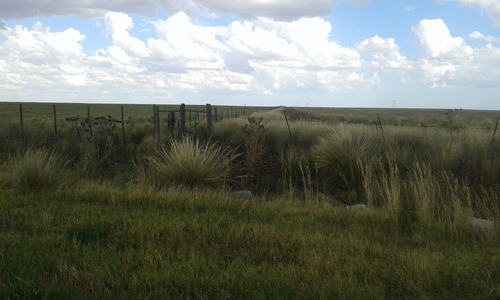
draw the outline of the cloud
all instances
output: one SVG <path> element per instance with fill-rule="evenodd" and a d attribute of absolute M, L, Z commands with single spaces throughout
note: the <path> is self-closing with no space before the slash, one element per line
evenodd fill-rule
<path fill-rule="evenodd" d="M 461 37 L 452 37 L 448 28 L 442 19 L 424 19 L 411 29 L 420 39 L 420 43 L 424 49 L 431 58 L 448 59 L 452 60 L 459 59 L 466 59 L 471 56 L 473 51 L 471 47 L 467 46 Z"/>
<path fill-rule="evenodd" d="M 284 20 L 289 21 L 298 19 L 302 17 L 329 16 L 332 12 L 332 8 L 335 1 L 333 0 L 312 0 L 308 1 L 298 0 L 271 0 L 265 1 L 253 0 L 245 1 L 223 0 L 197 0 L 196 2 L 204 7 L 214 11 L 220 14 L 232 14 L 251 19 L 261 16 L 271 18 L 277 20 Z"/>
<path fill-rule="evenodd" d="M 105 16 L 105 24 L 106 32 L 112 36 L 113 44 L 120 46 L 122 49 L 136 57 L 146 57 L 150 55 L 147 50 L 144 42 L 137 38 L 130 36 L 129 31 L 133 26 L 132 18 L 125 14 L 121 13 L 108 12 Z"/>
<path fill-rule="evenodd" d="M 142 41 L 130 34 L 134 24 L 127 14 L 110 12 L 105 15 L 103 33 L 111 37 L 111 44 L 90 55 L 83 53 L 81 44 L 85 38 L 78 30 L 71 28 L 61 31 L 54 31 L 38 23 L 31 29 L 24 27 L 7 28 L 5 41 L 0 44 L 0 88 L 4 90 L 21 89 L 28 99 L 35 96 L 54 94 L 41 92 L 48 90 L 70 93 L 72 97 L 94 90 L 97 98 L 138 95 L 137 102 L 142 97 L 163 97 L 166 91 L 173 93 L 185 91 L 199 92 L 206 91 L 232 91 L 263 94 L 272 94 L 278 91 L 331 91 L 373 86 L 379 83 L 377 70 L 363 70 L 363 62 L 356 49 L 348 48 L 328 39 L 333 26 L 322 18 L 304 18 L 291 22 L 277 21 L 267 18 L 259 18 L 253 21 L 235 21 L 226 26 L 197 26 L 185 12 L 179 12 L 166 19 L 153 22 L 156 37 Z M 387 39 L 388 51 L 397 49 Z M 386 51 L 380 55 L 389 55 Z"/>
<path fill-rule="evenodd" d="M 410 63 L 405 56 L 402 56 L 399 52 L 399 47 L 393 38 L 382 39 L 377 35 L 373 37 L 365 40 L 360 43 L 356 49 L 359 53 L 373 57 L 374 60 L 371 62 L 371 66 L 377 69 L 383 70 L 400 69 L 407 69 L 411 68 Z"/>
<path fill-rule="evenodd" d="M 200 26 L 193 24 L 190 18 L 184 12 L 180 12 L 165 20 L 154 22 L 158 38 L 154 39 L 152 38 L 148 39 L 148 46 L 151 52 L 152 57 L 158 66 L 163 66 L 181 70 L 186 69 L 215 70 L 224 68 L 224 56 L 228 49 L 221 40 L 227 36 L 228 32 L 227 28 L 218 26 Z"/>
<path fill-rule="evenodd" d="M 463 5 L 468 6 L 477 6 L 484 10 L 489 17 L 493 20 L 496 26 L 500 26 L 500 2 L 497 0 L 438 0 L 441 1 L 449 1 L 458 2 Z"/>
<path fill-rule="evenodd" d="M 477 31 L 475 31 L 471 33 L 467 36 L 472 39 L 485 41 L 491 43 L 500 43 L 500 39 L 489 35 L 490 36 L 486 36 L 481 33 Z"/>
<path fill-rule="evenodd" d="M 415 11 L 416 7 L 412 5 L 407 5 L 409 6 L 404 6 L 404 10 L 407 12 L 411 12 Z"/>
<path fill-rule="evenodd" d="M 351 75 L 363 65 L 358 53 L 353 49 L 343 47 L 335 42 L 329 41 L 328 37 L 332 29 L 331 24 L 321 18 L 304 18 L 291 22 L 276 21 L 268 18 L 260 18 L 253 22 L 246 21 L 242 22 L 235 21 L 229 25 L 230 33 L 227 43 L 233 53 L 238 56 L 247 59 L 259 86 L 270 92 L 281 90 L 302 90 L 317 89 L 330 91 L 335 90 L 348 89 L 354 86 L 368 86 L 374 83 L 369 79 L 365 79 L 363 74 L 356 76 Z"/>
<path fill-rule="evenodd" d="M 426 56 L 422 58 L 415 63 L 421 71 L 424 78 L 424 82 L 428 84 L 432 87 L 448 87 L 452 86 L 467 87 L 495 87 L 500 79 L 500 70 L 490 67 L 500 65 L 500 49 L 494 47 L 490 44 L 483 48 L 472 48 L 465 43 L 462 38 L 451 36 L 448 27 L 441 19 L 429 20 L 424 19 L 420 23 L 413 27 L 413 32 L 419 37 L 421 44 L 426 52 Z M 481 34 L 477 32 L 470 35 L 475 38 L 486 38 Z"/>
<path fill-rule="evenodd" d="M 51 32 L 50 28 L 44 27 L 37 22 L 31 30 L 25 27 L 19 25 L 9 30 L 5 41 L 0 47 L 0 64 L 2 67 L 2 72 L 0 72 L 0 88 L 9 90 L 16 89 L 22 89 L 28 86 L 53 86 L 59 83 L 65 83 L 69 85 L 83 85 L 87 83 L 84 76 L 85 70 L 79 62 L 85 56 L 82 51 L 81 42 L 86 38 L 78 30 L 71 28 L 65 30 L 61 32 Z"/>
<path fill-rule="evenodd" d="M 9 19 L 19 19 L 31 17 L 67 16 L 72 15 L 87 19 L 94 19 L 102 17 L 107 11 L 117 11 L 142 15 L 148 17 L 152 17 L 156 15 L 157 10 L 162 10 L 166 13 L 172 13 L 180 10 L 179 0 L 144 0 L 140 1 L 128 0 L 109 0 L 105 1 L 97 0 L 88 0 L 84 1 L 78 0 L 51 1 L 29 0 L 7 0 L 5 1 L 0 1 L 0 18 Z"/>
<path fill-rule="evenodd" d="M 308 1 L 298 0 L 249 0 L 245 1 L 223 0 L 145 0 L 141 1 L 127 0 L 89 0 L 85 1 L 77 0 L 54 1 L 22 0 L 8 1 L 0 1 L 0 18 L 6 19 L 34 17 L 65 16 L 71 15 L 86 19 L 94 19 L 101 18 L 107 11 L 113 11 L 141 15 L 147 17 L 154 17 L 159 9 L 168 14 L 173 14 L 182 10 L 193 16 L 201 13 L 208 14 L 230 14 L 240 16 L 244 18 L 253 19 L 260 17 L 265 17 L 277 20 L 288 21 L 297 20 L 304 17 L 329 16 L 333 10 L 333 5 L 340 1 L 349 2 L 357 6 L 367 5 L 371 0 L 312 0 Z"/>

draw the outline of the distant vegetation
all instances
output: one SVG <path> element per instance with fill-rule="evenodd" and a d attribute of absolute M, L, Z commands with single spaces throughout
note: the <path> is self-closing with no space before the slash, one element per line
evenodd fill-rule
<path fill-rule="evenodd" d="M 87 115 L 86 105 L 58 105 L 57 137 L 55 133 L 51 104 L 25 104 L 23 133 L 20 128 L 18 105 L 1 103 L 0 157 L 0 298 L 104 298 L 113 297 L 214 298 L 500 298 L 500 292 L 500 200 L 500 134 L 494 135 L 498 112 L 458 111 L 450 118 L 446 111 L 294 108 L 269 109 L 238 117 L 231 116 L 229 107 L 221 108 L 211 138 L 206 135 L 206 121 L 189 130 L 188 137 L 168 137 L 165 127 L 159 140 L 154 136 L 151 106 L 124 106 L 126 144 L 120 126 L 97 124 L 91 130 L 65 118 Z M 120 106 L 94 105 L 91 114 L 119 120 Z M 472 227 L 472 217 L 495 221 L 494 227 L 486 230 Z M 367 209 L 350 214 L 345 205 L 367 204 Z M 239 190 L 250 190 L 254 197 L 249 200 L 235 194 Z"/>

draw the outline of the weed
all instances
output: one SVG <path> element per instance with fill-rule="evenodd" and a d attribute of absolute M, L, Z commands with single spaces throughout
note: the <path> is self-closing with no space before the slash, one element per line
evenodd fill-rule
<path fill-rule="evenodd" d="M 264 137 L 267 131 L 267 129 L 262 122 L 263 118 L 248 117 L 248 123 L 241 127 L 244 139 L 245 153 L 246 162 L 247 170 L 247 182 L 250 188 L 253 188 L 256 182 L 254 179 L 260 172 L 261 168 L 263 167 L 265 150 L 264 143 Z"/>

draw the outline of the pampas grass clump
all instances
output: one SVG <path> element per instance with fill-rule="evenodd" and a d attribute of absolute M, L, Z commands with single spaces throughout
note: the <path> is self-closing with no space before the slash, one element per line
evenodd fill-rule
<path fill-rule="evenodd" d="M 205 144 L 196 139 L 188 138 L 178 141 L 172 141 L 169 147 L 163 146 L 157 149 L 155 153 L 146 157 L 150 167 L 150 174 L 155 184 L 161 187 L 169 185 L 202 186 L 222 186 L 226 184 L 231 173 L 232 169 L 232 163 L 236 156 L 232 151 L 228 151 L 215 144 Z"/>
<path fill-rule="evenodd" d="M 64 177 L 62 173 L 67 163 L 67 162 L 59 157 L 53 152 L 43 149 L 38 149 L 36 150 L 28 150 L 24 153 L 17 156 L 11 160 L 10 165 L 13 185 L 20 190 L 27 192 L 37 192 L 54 190 L 60 186 Z"/>

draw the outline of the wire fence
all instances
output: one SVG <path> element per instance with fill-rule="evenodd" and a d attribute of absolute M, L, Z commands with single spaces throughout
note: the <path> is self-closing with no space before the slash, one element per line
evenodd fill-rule
<path fill-rule="evenodd" d="M 420 115 L 397 114 L 398 110 L 394 110 L 395 113 L 365 112 L 356 116 L 356 109 L 350 116 L 344 113 L 349 109 L 343 109 L 340 114 L 333 111 L 322 113 L 320 118 L 316 112 L 305 112 L 303 110 L 285 107 L 215 107 L 209 104 L 202 106 L 187 106 L 182 103 L 179 107 L 153 105 L 149 107 L 149 115 L 147 107 L 143 107 L 141 114 L 152 120 L 155 135 L 158 139 L 166 135 L 170 136 L 190 134 L 198 134 L 200 123 L 206 123 L 207 138 L 212 135 L 213 124 L 225 119 L 247 117 L 257 112 L 262 119 L 267 122 L 285 122 L 288 128 L 288 133 L 291 137 L 290 123 L 299 122 L 327 125 L 333 125 L 341 123 L 360 124 L 378 127 L 383 133 L 384 128 L 399 127 L 440 129 L 449 131 L 450 135 L 459 130 L 479 130 L 492 132 L 492 141 L 495 136 L 499 126 L 500 117 L 493 112 L 488 115 L 489 126 L 479 126 L 461 119 L 460 113 L 471 114 L 457 109 L 434 112 L 432 117 L 424 118 Z M 51 118 L 53 125 L 54 137 L 56 141 L 60 138 L 59 131 L 62 121 L 75 127 L 81 141 L 83 133 L 93 134 L 93 126 L 111 129 L 119 128 L 124 144 L 128 144 L 125 127 L 128 119 L 139 112 L 131 110 L 128 115 L 124 112 L 124 105 L 113 105 L 113 111 L 98 108 L 94 111 L 93 106 L 89 104 L 85 105 L 86 111 L 82 115 L 82 107 L 74 112 L 67 108 L 67 104 L 47 104 L 43 106 L 26 103 L 18 103 L 19 126 L 21 138 L 25 137 L 25 128 L 31 120 L 26 120 L 24 115 L 27 105 L 32 119 Z M 11 104 L 9 111 L 4 111 L 1 116 L 11 115 L 10 120 L 15 113 Z M 111 116 L 111 114 L 119 114 L 118 118 Z M 59 116 L 64 114 L 64 120 Z M 272 111 L 272 113 L 263 113 L 267 111 Z M 420 117 L 424 120 L 416 120 Z"/>

